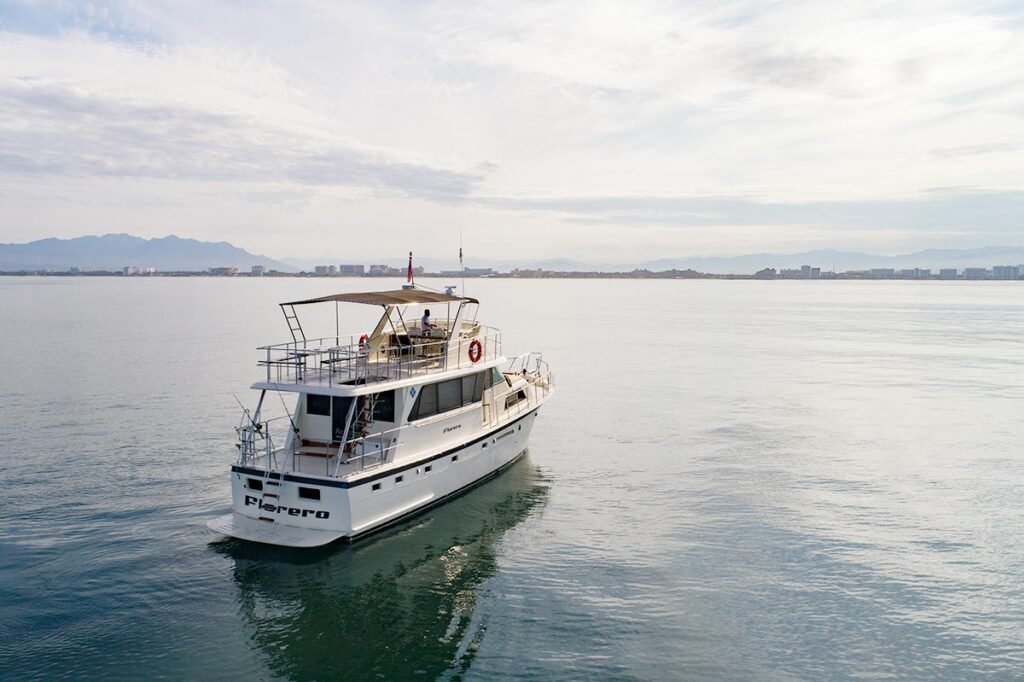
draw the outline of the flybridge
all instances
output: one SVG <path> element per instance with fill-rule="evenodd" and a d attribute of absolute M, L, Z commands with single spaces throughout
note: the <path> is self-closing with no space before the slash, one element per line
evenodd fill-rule
<path fill-rule="evenodd" d="M 266 368 L 265 385 L 287 390 L 296 390 L 300 386 L 336 388 L 407 379 L 420 375 L 484 366 L 502 357 L 501 336 L 497 329 L 481 325 L 476 321 L 478 301 L 472 298 L 407 287 L 399 290 L 348 293 L 280 303 L 292 341 L 261 347 L 259 365 Z M 344 336 L 339 333 L 340 323 L 339 303 L 382 306 L 384 313 L 371 332 Z M 331 302 L 336 304 L 336 332 L 334 336 L 307 338 L 296 307 Z"/>

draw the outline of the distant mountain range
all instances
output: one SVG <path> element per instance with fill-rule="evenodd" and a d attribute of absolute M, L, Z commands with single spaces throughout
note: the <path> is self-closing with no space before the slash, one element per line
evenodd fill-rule
<path fill-rule="evenodd" d="M 74 267 L 84 270 L 120 270 L 126 266 L 153 267 L 161 271 L 202 271 L 216 267 L 237 267 L 245 270 L 256 264 L 285 272 L 312 271 L 315 266 L 353 262 L 368 265 L 378 263 L 402 268 L 407 263 L 403 258 L 359 259 L 328 258 L 275 260 L 265 256 L 252 254 L 227 242 L 206 242 L 173 236 L 145 239 L 125 234 L 108 234 L 67 239 L 50 238 L 23 244 L 0 244 L 0 271 L 45 270 L 62 271 Z M 787 254 L 760 253 L 729 257 L 673 257 L 637 263 L 593 264 L 565 258 L 514 260 L 471 257 L 466 266 L 507 271 L 515 268 L 563 271 L 590 271 L 609 272 L 645 269 L 654 271 L 691 269 L 710 274 L 751 274 L 763 268 L 795 268 L 808 265 L 838 272 L 876 268 L 958 268 L 1024 264 L 1024 247 L 1003 246 L 968 249 L 931 249 L 902 255 L 888 256 L 826 249 Z M 433 272 L 459 269 L 457 259 L 416 258 L 415 264 Z"/>
<path fill-rule="evenodd" d="M 163 238 L 145 239 L 125 234 L 108 234 L 100 236 L 87 236 L 69 239 L 50 238 L 22 244 L 0 244 L 0 271 L 47 270 L 60 271 L 75 267 L 81 270 L 120 270 L 126 266 L 153 267 L 160 271 L 202 271 L 216 267 L 237 267 L 247 269 L 254 265 L 262 265 L 270 269 L 292 272 L 296 268 L 267 257 L 253 254 L 225 242 L 205 242 L 171 235 Z"/>

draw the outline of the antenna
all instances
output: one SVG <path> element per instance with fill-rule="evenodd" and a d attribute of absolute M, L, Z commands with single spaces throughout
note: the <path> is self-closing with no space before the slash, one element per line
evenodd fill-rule
<path fill-rule="evenodd" d="M 462 272 L 462 296 L 466 296 L 465 279 L 465 267 L 463 261 L 463 251 L 462 232 L 462 228 L 460 225 L 459 234 L 459 258 L 460 268 Z"/>

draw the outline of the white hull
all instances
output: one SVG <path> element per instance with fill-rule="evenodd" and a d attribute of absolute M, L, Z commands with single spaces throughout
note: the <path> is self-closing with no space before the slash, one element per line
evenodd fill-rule
<path fill-rule="evenodd" d="M 236 465 L 232 467 L 233 512 L 208 522 L 212 530 L 237 538 L 271 544 L 298 547 L 320 546 L 339 539 L 351 540 L 385 527 L 462 492 L 502 470 L 517 459 L 525 450 L 539 405 L 521 417 L 490 431 L 478 434 L 468 441 L 426 456 L 369 471 L 365 475 L 349 480 L 291 472 L 285 473 L 283 482 L 276 473 L 264 480 L 264 470 Z M 275 499 L 268 499 L 252 489 L 251 479 L 270 481 L 278 492 Z"/>

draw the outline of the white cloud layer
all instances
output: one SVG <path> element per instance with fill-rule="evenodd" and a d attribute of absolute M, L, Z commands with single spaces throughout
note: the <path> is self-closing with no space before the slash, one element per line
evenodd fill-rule
<path fill-rule="evenodd" d="M 186 0 L 78 6 L 62 2 L 0 3 L 0 242 L 111 231 L 223 239 L 276 256 L 370 258 L 415 249 L 426 255 L 449 255 L 462 228 L 470 253 L 504 258 L 567 255 L 594 260 L 829 247 L 889 252 L 929 247 L 1024 244 L 1024 11 L 1002 2 L 578 2 L 373 3 L 297 2 L 262 4 Z"/>

